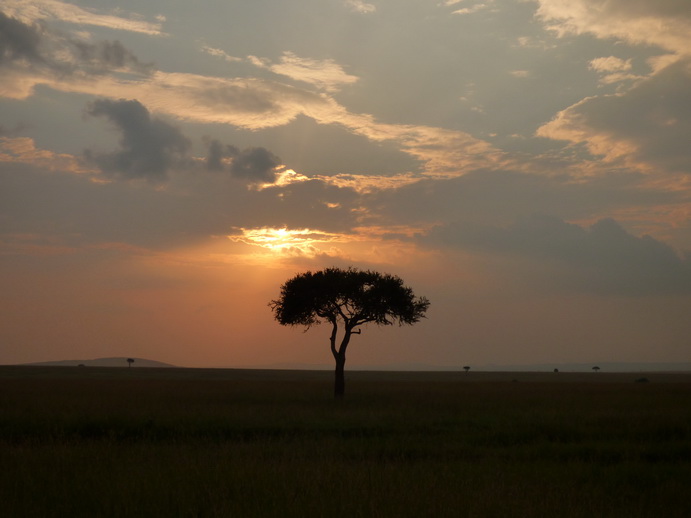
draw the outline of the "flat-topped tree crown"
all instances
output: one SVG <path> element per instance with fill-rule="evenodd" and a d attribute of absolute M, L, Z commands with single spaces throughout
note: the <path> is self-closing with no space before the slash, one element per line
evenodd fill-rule
<path fill-rule="evenodd" d="M 413 324 L 423 318 L 430 302 L 424 297 L 416 297 L 411 288 L 407 287 L 399 277 L 377 272 L 359 270 L 351 267 L 347 269 L 329 268 L 315 272 L 305 272 L 290 279 L 281 286 L 281 296 L 269 304 L 277 321 L 282 325 L 310 327 L 324 322 L 332 324 L 331 350 L 336 362 L 336 396 L 342 396 L 344 389 L 343 375 L 346 349 L 352 334 L 359 334 L 358 326 L 369 323 L 380 325 Z M 344 335 L 338 348 L 336 342 L 339 325 L 343 326 Z"/>

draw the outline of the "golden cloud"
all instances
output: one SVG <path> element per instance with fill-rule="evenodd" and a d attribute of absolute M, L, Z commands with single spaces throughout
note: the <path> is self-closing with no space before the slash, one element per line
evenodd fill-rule
<path fill-rule="evenodd" d="M 0 162 L 28 163 L 50 171 L 64 171 L 83 174 L 86 173 L 95 173 L 95 171 L 73 155 L 56 153 L 48 150 L 37 148 L 33 139 L 26 137 L 11 138 L 7 137 L 0 137 Z"/>
<path fill-rule="evenodd" d="M 550 28 L 561 34 L 572 33 L 578 34 L 590 33 L 600 38 L 617 38 L 628 43 L 654 45 L 679 55 L 691 55 L 691 11 L 687 0 L 646 0 L 635 2 L 628 0 L 612 0 L 605 2 L 601 0 L 537 0 L 539 4 L 537 15 L 551 24 Z"/>
<path fill-rule="evenodd" d="M 2 10 L 8 15 L 29 24 L 48 19 L 57 19 L 65 22 L 83 25 L 99 26 L 117 30 L 142 33 L 152 35 L 162 35 L 161 22 L 165 19 L 159 16 L 156 22 L 148 22 L 133 14 L 128 17 L 106 14 L 99 14 L 93 11 L 83 9 L 76 5 L 54 0 L 3 0 Z"/>

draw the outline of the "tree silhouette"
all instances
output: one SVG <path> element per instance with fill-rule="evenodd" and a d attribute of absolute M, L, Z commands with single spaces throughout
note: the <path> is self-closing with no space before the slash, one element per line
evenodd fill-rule
<path fill-rule="evenodd" d="M 407 324 L 411 325 L 423 318 L 430 302 L 424 297 L 415 297 L 411 288 L 404 286 L 400 277 L 371 271 L 364 271 L 351 267 L 344 269 L 332 267 L 320 271 L 301 273 L 285 282 L 281 287 L 280 297 L 269 304 L 277 321 L 282 325 L 310 327 L 324 322 L 331 324 L 330 347 L 336 364 L 334 392 L 335 398 L 342 398 L 345 390 L 344 370 L 346 361 L 346 351 L 353 334 L 360 334 L 358 327 L 368 323 L 374 323 L 378 325 Z M 337 341 L 340 326 L 342 326 L 343 334 L 339 345 Z"/>
<path fill-rule="evenodd" d="M 131 369 L 132 364 L 136 361 L 132 358 L 127 358 L 128 367 L 130 367 Z"/>
<path fill-rule="evenodd" d="M 466 365 L 466 366 L 463 367 L 464 371 L 465 369 L 465 371 L 467 375 L 471 367 Z"/>
<path fill-rule="evenodd" d="M 600 367 L 599 366 L 596 366 L 592 367 L 592 370 L 596 372 L 597 373 L 600 369 Z"/>

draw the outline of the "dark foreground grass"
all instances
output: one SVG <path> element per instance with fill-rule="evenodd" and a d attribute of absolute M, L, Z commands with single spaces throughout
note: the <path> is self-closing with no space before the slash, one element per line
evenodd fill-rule
<path fill-rule="evenodd" d="M 0 367 L 0 516 L 17 517 L 200 517 L 411 516 L 496 517 L 691 517 L 691 378 L 682 376 L 669 383 L 633 383 L 634 376 L 619 379 L 598 373 L 600 382 L 532 377 L 520 382 L 442 375 L 351 374 L 346 401 L 332 401 L 330 373 L 115 369 L 35 369 Z"/>

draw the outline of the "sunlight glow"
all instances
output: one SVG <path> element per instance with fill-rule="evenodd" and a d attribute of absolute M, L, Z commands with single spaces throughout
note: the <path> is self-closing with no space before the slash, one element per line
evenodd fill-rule
<path fill-rule="evenodd" d="M 251 245 L 257 246 L 277 252 L 289 252 L 307 255 L 315 255 L 321 251 L 314 245 L 330 242 L 343 241 L 343 236 L 339 234 L 335 234 L 304 228 L 306 229 L 268 228 L 246 229 L 245 228 L 239 229 L 242 235 L 231 235 L 227 237 L 235 242 L 240 242 Z"/>
<path fill-rule="evenodd" d="M 282 187 L 292 184 L 310 180 L 310 178 L 291 169 L 283 169 L 284 166 L 280 166 L 278 169 L 275 180 L 271 182 L 263 183 L 257 186 L 257 190 L 262 190 L 267 188 Z"/>

